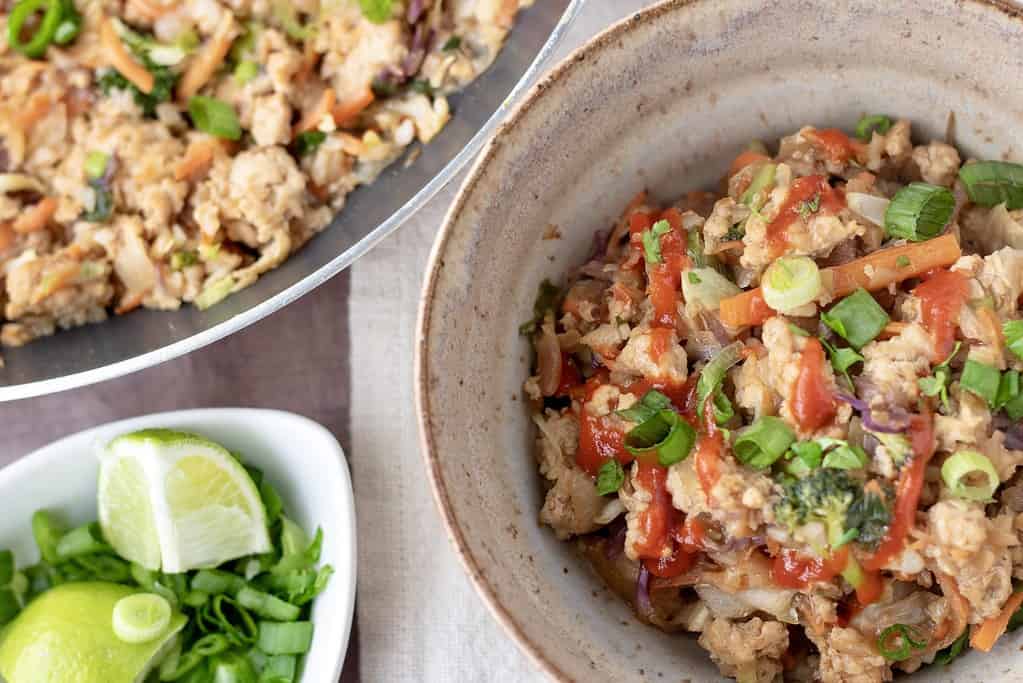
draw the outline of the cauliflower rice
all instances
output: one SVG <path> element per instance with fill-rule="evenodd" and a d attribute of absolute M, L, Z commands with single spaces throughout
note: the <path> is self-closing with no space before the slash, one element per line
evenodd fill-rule
<path fill-rule="evenodd" d="M 447 95 L 468 84 L 493 62 L 520 8 L 532 0 L 126 0 L 51 0 L 25 18 L 30 0 L 8 2 L 0 24 L 5 39 L 0 46 L 0 267 L 3 276 L 1 344 L 14 347 L 63 328 L 94 322 L 141 307 L 173 311 L 187 301 L 206 309 L 280 264 L 328 224 L 353 189 L 370 182 L 413 141 L 430 142 L 451 118 Z M 61 8 L 61 26 L 51 36 L 44 15 L 51 6 Z M 41 34 L 44 39 L 41 51 L 32 45 Z"/>
<path fill-rule="evenodd" d="M 535 374 L 524 384 L 538 429 L 537 456 L 547 495 L 538 517 L 561 539 L 574 539 L 598 573 L 650 626 L 694 634 L 724 675 L 746 683 L 785 681 L 860 683 L 890 681 L 895 673 L 946 664 L 967 650 L 988 651 L 1003 634 L 1023 623 L 1023 596 L 1013 585 L 1023 577 L 1023 392 L 1023 313 L 1023 166 L 1006 162 L 972 162 L 944 141 L 913 145 L 910 122 L 872 115 L 858 123 L 856 140 L 839 130 L 806 127 L 780 140 L 775 154 L 758 142 L 738 156 L 717 192 L 692 192 L 667 207 L 640 193 L 610 230 L 597 232 L 590 260 L 568 274 L 562 286 L 542 285 L 533 320 L 523 326 L 536 350 Z"/>

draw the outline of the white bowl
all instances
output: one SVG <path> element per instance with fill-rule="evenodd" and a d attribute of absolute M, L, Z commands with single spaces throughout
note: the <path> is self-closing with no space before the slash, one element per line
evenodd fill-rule
<path fill-rule="evenodd" d="M 98 469 L 95 446 L 118 435 L 143 428 L 162 427 L 197 432 L 242 455 L 246 463 L 261 469 L 281 494 L 287 514 L 309 532 L 320 526 L 324 533 L 321 561 L 336 569 L 327 587 L 313 604 L 314 637 L 304 661 L 301 682 L 318 683 L 338 680 L 352 625 L 356 579 L 356 526 L 351 484 L 343 450 L 327 429 L 304 417 L 287 412 L 241 408 L 216 408 L 159 413 L 110 423 L 63 438 L 24 457 L 0 471 L 0 499 L 3 503 L 3 514 L 0 518 L 0 547 L 13 550 L 19 567 L 39 560 L 30 525 L 32 513 L 42 508 L 53 512 L 72 525 L 97 520 L 96 490 Z"/>

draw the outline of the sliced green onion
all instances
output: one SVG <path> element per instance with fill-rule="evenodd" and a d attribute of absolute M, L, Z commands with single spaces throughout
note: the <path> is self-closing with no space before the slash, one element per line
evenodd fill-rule
<path fill-rule="evenodd" d="M 197 252 L 193 250 L 182 250 L 172 253 L 170 263 L 173 270 L 181 270 L 196 264 L 199 261 Z"/>
<path fill-rule="evenodd" d="M 660 237 L 671 230 L 670 223 L 666 220 L 659 220 L 652 225 L 650 229 L 642 232 L 642 241 L 645 259 L 648 264 L 655 264 L 660 263 L 662 258 L 661 254 Z"/>
<path fill-rule="evenodd" d="M 303 132 L 297 136 L 294 142 L 295 155 L 304 156 L 316 150 L 326 139 L 327 135 L 323 131 L 315 130 Z"/>
<path fill-rule="evenodd" d="M 885 629 L 878 638 L 877 643 L 878 650 L 888 661 L 902 661 L 911 656 L 913 650 L 921 650 L 925 648 L 925 643 L 915 639 L 911 628 L 903 624 L 895 624 Z"/>
<path fill-rule="evenodd" d="M 225 299 L 231 292 L 235 284 L 233 276 L 228 275 L 204 287 L 194 301 L 195 305 L 200 310 L 205 310 Z"/>
<path fill-rule="evenodd" d="M 1011 320 L 1003 323 L 1003 332 L 1007 346 L 1018 358 L 1023 359 L 1023 320 Z"/>
<path fill-rule="evenodd" d="M 299 616 L 301 611 L 298 607 L 267 593 L 245 586 L 237 594 L 236 598 L 239 604 L 259 616 L 276 621 L 295 621 Z"/>
<path fill-rule="evenodd" d="M 64 6 L 62 0 L 20 0 L 11 10 L 8 20 L 8 43 L 13 49 L 30 58 L 38 58 L 44 55 L 49 45 L 53 41 L 64 12 Z M 22 34 L 29 19 L 45 8 L 45 13 L 28 42 L 22 42 Z"/>
<path fill-rule="evenodd" d="M 648 390 L 638 402 L 627 408 L 616 411 L 616 414 L 624 419 L 638 424 L 647 421 L 661 411 L 671 407 L 671 402 L 669 398 L 657 390 Z"/>
<path fill-rule="evenodd" d="M 8 588 L 0 588 L 0 627 L 6 624 L 14 618 L 21 611 L 21 604 L 18 597 L 12 589 Z"/>
<path fill-rule="evenodd" d="M 847 341 L 854 349 L 858 350 L 878 336 L 890 320 L 887 313 L 865 289 L 859 288 L 855 292 L 841 300 L 829 310 L 821 315 L 821 321 Z M 848 356 L 845 360 L 852 359 Z M 861 356 L 856 360 L 862 360 Z"/>
<path fill-rule="evenodd" d="M 697 385 L 697 409 L 699 416 L 703 415 L 704 405 L 708 397 L 721 386 L 729 369 L 743 359 L 744 343 L 736 341 L 725 347 L 706 364 L 702 370 Z"/>
<path fill-rule="evenodd" d="M 971 201 L 979 206 L 992 207 L 1005 203 L 1008 210 L 1023 209 L 1023 165 L 1001 161 L 983 161 L 964 165 L 959 170 L 959 177 L 965 186 L 968 195 Z"/>
<path fill-rule="evenodd" d="M 1020 395 L 1020 373 L 1015 370 L 1008 370 L 1001 375 L 999 387 L 995 403 L 993 410 L 997 411 L 1002 409 Z"/>
<path fill-rule="evenodd" d="M 297 668 L 297 658 L 293 655 L 276 655 L 267 658 L 262 670 L 262 674 L 263 678 L 269 678 L 273 679 L 275 677 L 283 679 L 288 683 L 292 683 L 295 679 Z"/>
<path fill-rule="evenodd" d="M 625 476 L 624 467 L 615 459 L 611 459 L 602 465 L 598 472 L 596 483 L 596 487 L 598 495 L 606 495 L 617 492 L 621 487 L 624 482 Z"/>
<path fill-rule="evenodd" d="M 967 360 L 964 366 L 960 380 L 961 387 L 982 398 L 991 406 L 996 405 L 1001 378 L 1000 373 L 995 367 L 972 360 Z"/>
<path fill-rule="evenodd" d="M 695 268 L 703 268 L 708 266 L 708 258 L 705 253 L 705 249 L 701 231 L 697 226 L 689 230 L 687 234 L 687 254 Z"/>
<path fill-rule="evenodd" d="M 864 361 L 864 357 L 859 353 L 851 348 L 845 347 L 840 348 L 830 344 L 827 340 L 820 338 L 819 340 L 828 352 L 830 361 L 835 372 L 845 377 L 846 381 L 851 385 L 852 381 L 849 375 L 849 369 L 857 363 Z"/>
<path fill-rule="evenodd" d="M 856 137 L 865 142 L 869 142 L 875 130 L 878 134 L 884 135 L 890 130 L 892 123 L 890 118 L 884 115 L 876 114 L 865 116 L 860 119 L 856 125 L 855 130 Z"/>
<path fill-rule="evenodd" d="M 72 42 L 80 33 L 83 20 L 81 15 L 74 6 L 73 0 L 62 0 L 62 12 L 61 19 L 54 34 L 54 42 L 60 45 L 66 45 Z"/>
<path fill-rule="evenodd" d="M 950 219 L 954 209 L 955 201 L 950 189 L 921 182 L 913 182 L 898 191 L 887 208 L 885 215 L 885 232 L 891 238 L 913 241 L 924 241 L 937 236 L 942 232 Z"/>
<path fill-rule="evenodd" d="M 716 424 L 722 426 L 729 422 L 735 414 L 735 411 L 731 401 L 719 387 L 713 395 L 712 404 Z"/>
<path fill-rule="evenodd" d="M 849 470 L 856 469 L 860 469 L 866 466 L 867 462 L 867 457 L 862 448 L 844 443 L 828 452 L 824 457 L 822 465 L 827 468 Z"/>
<path fill-rule="evenodd" d="M 823 447 L 815 441 L 806 441 L 792 444 L 790 448 L 791 456 L 785 456 L 790 459 L 783 469 L 794 476 L 802 477 L 821 466 L 823 458 Z"/>
<path fill-rule="evenodd" d="M 761 280 L 761 284 L 764 300 L 774 310 L 784 313 L 791 311 L 814 301 L 822 289 L 822 283 L 818 266 L 811 258 L 804 256 L 778 258 L 768 266 Z"/>
<path fill-rule="evenodd" d="M 462 39 L 457 35 L 453 35 L 449 38 L 448 38 L 442 46 L 441 50 L 447 52 L 456 50 L 460 48 L 462 44 Z"/>
<path fill-rule="evenodd" d="M 204 569 L 199 571 L 192 577 L 190 585 L 192 590 L 206 593 L 211 595 L 224 594 L 235 594 L 245 586 L 245 582 L 241 577 L 226 571 L 211 569 Z"/>
<path fill-rule="evenodd" d="M 92 180 L 97 180 L 101 178 L 105 175 L 110 158 L 108 154 L 98 151 L 91 151 L 87 156 L 84 165 L 84 169 L 87 179 Z"/>
<path fill-rule="evenodd" d="M 285 558 L 302 555 L 302 554 L 310 544 L 308 536 L 300 526 L 288 518 L 283 516 L 280 537 L 280 542 L 282 554 Z"/>
<path fill-rule="evenodd" d="M 740 294 L 742 290 L 734 283 L 715 269 L 711 267 L 699 267 L 687 271 L 687 277 L 683 278 L 682 283 L 683 297 L 686 302 L 695 304 L 708 311 L 715 311 L 719 309 L 721 300 Z"/>
<path fill-rule="evenodd" d="M 640 457 L 656 454 L 658 464 L 667 467 L 683 460 L 689 455 L 696 441 L 696 430 L 672 410 L 662 410 L 656 415 L 631 430 L 625 437 L 624 446 L 627 451 L 635 456 Z"/>
<path fill-rule="evenodd" d="M 972 501 L 991 502 L 994 494 L 1000 483 L 1000 478 L 991 461 L 985 456 L 975 451 L 966 450 L 958 452 L 946 459 L 941 468 L 941 476 L 951 493 L 957 497 Z"/>
<path fill-rule="evenodd" d="M 57 555 L 62 559 L 67 559 L 78 556 L 110 551 L 110 547 L 103 539 L 99 524 L 94 522 L 74 529 L 62 536 L 58 542 L 56 548 Z"/>
<path fill-rule="evenodd" d="M 759 211 L 763 207 L 766 202 L 767 196 L 767 190 L 775 183 L 776 169 L 776 165 L 772 163 L 764 163 L 758 168 L 751 181 L 749 186 L 740 198 L 740 202 L 755 211 Z"/>
<path fill-rule="evenodd" d="M 13 552 L 10 550 L 2 550 L 0 553 L 0 586 L 6 586 L 11 583 L 15 573 L 15 565 Z"/>
<path fill-rule="evenodd" d="M 249 659 L 239 652 L 230 652 L 222 655 L 213 660 L 211 666 L 213 683 L 257 683 L 256 673 Z M 265 677 L 259 681 L 268 681 Z"/>
<path fill-rule="evenodd" d="M 1018 421 L 1023 418 L 1023 377 L 1020 377 L 1018 372 L 1013 370 L 1006 373 L 1002 379 L 1003 384 L 1013 382 L 1013 379 L 1006 380 L 1006 375 L 1012 375 L 1019 378 L 1015 380 L 1018 390 L 1014 395 L 1010 395 L 1002 396 L 1002 385 L 1000 385 L 1000 394 L 999 399 L 1000 407 L 1004 410 L 1011 420 Z M 1006 394 L 1010 393 L 1006 390 Z"/>
<path fill-rule="evenodd" d="M 934 663 L 941 666 L 946 666 L 961 655 L 967 645 L 969 638 L 969 628 L 965 628 L 960 635 L 953 643 L 946 648 L 938 652 L 935 657 Z"/>
<path fill-rule="evenodd" d="M 250 60 L 246 60 L 238 63 L 234 70 L 233 75 L 236 82 L 241 85 L 245 85 L 258 76 L 260 68 L 258 63 Z"/>
<path fill-rule="evenodd" d="M 393 0 L 357 0 L 363 14 L 368 20 L 374 23 L 383 23 L 391 19 L 392 15 Z"/>
<path fill-rule="evenodd" d="M 268 526 L 274 524 L 280 516 L 283 509 L 283 502 L 275 487 L 266 478 L 259 483 L 259 490 L 264 506 L 266 513 Z"/>
<path fill-rule="evenodd" d="M 313 632 L 313 623 L 306 621 L 280 623 L 261 621 L 259 625 L 258 648 L 267 654 L 274 655 L 303 654 L 308 651 L 311 644 Z"/>
<path fill-rule="evenodd" d="M 242 130 L 236 114 L 231 105 L 215 98 L 197 95 L 190 98 L 188 102 L 188 111 L 195 127 L 201 131 L 220 138 L 232 140 L 239 140 L 242 135 Z"/>
<path fill-rule="evenodd" d="M 114 605 L 112 616 L 112 625 L 115 636 L 121 641 L 132 644 L 136 644 L 149 642 L 162 635 L 170 623 L 172 612 L 171 605 L 162 597 L 149 593 L 140 593 L 122 598 Z"/>
<path fill-rule="evenodd" d="M 50 513 L 44 510 L 34 512 L 31 523 L 34 538 L 42 559 L 51 564 L 56 564 L 61 560 L 56 548 L 64 532 L 63 528 L 55 521 Z"/>
<path fill-rule="evenodd" d="M 769 467 L 787 452 L 796 439 L 795 435 L 785 422 L 779 418 L 771 416 L 763 416 L 741 431 L 733 446 L 734 454 L 744 463 L 755 468 L 764 469 Z"/>

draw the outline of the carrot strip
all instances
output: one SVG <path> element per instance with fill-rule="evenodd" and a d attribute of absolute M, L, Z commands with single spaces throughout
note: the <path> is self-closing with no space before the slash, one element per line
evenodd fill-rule
<path fill-rule="evenodd" d="M 151 20 L 155 20 L 176 9 L 178 4 L 177 0 L 165 4 L 161 3 L 156 0 L 129 0 L 129 4 L 141 15 Z"/>
<path fill-rule="evenodd" d="M 731 166 L 729 172 L 729 177 L 733 176 L 749 165 L 756 162 L 769 160 L 767 156 L 758 152 L 748 150 L 741 153 L 736 157 Z"/>
<path fill-rule="evenodd" d="M 52 105 L 52 101 L 49 95 L 45 93 L 34 93 L 30 99 L 27 107 L 17 115 L 17 127 L 27 134 L 35 124 L 44 117 L 49 112 Z"/>
<path fill-rule="evenodd" d="M 373 102 L 375 98 L 371 89 L 368 86 L 364 91 L 354 98 L 348 101 L 337 103 L 332 109 L 332 114 L 337 126 L 343 127 L 349 124 L 364 110 Z"/>
<path fill-rule="evenodd" d="M 316 129 L 325 116 L 331 115 L 335 107 L 336 99 L 336 94 L 333 88 L 328 87 L 322 93 L 320 98 L 311 110 L 307 111 L 293 129 L 293 136 L 297 136 L 302 133 Z"/>
<path fill-rule="evenodd" d="M 52 197 L 46 197 L 29 209 L 24 212 L 15 219 L 10 228 L 16 233 L 25 234 L 35 232 L 44 228 L 48 223 L 55 213 L 58 207 L 57 201 Z"/>
<path fill-rule="evenodd" d="M 100 39 L 110 63 L 116 70 L 145 94 L 151 93 L 155 84 L 154 75 L 147 70 L 130 54 L 121 41 L 112 19 L 105 16 L 100 27 Z"/>
<path fill-rule="evenodd" d="M 218 143 L 214 140 L 206 138 L 190 143 L 182 160 L 175 167 L 174 176 L 176 181 L 193 181 L 205 174 L 212 164 Z"/>
<path fill-rule="evenodd" d="M 971 647 L 984 652 L 988 652 L 992 649 L 996 642 L 1005 632 L 1010 619 L 1023 603 L 1023 593 L 1014 593 L 1008 600 L 999 614 L 984 621 L 973 629 L 970 640 Z"/>
<path fill-rule="evenodd" d="M 226 57 L 234 40 L 236 33 L 236 23 L 232 12 L 224 12 L 220 21 L 213 35 L 201 53 L 190 62 L 177 87 L 176 96 L 179 102 L 185 102 L 194 95 L 211 79 Z"/>
<path fill-rule="evenodd" d="M 845 296 L 862 287 L 870 291 L 878 290 L 913 277 L 917 277 L 935 268 L 947 266 L 955 262 L 961 255 L 961 249 L 954 235 L 947 234 L 931 240 L 880 250 L 845 264 L 824 269 L 822 273 L 822 280 L 835 298 Z M 772 315 L 771 310 L 757 305 L 762 298 L 760 288 L 755 288 L 721 301 L 720 310 L 722 322 L 731 327 L 741 327 L 761 324 Z"/>
<path fill-rule="evenodd" d="M 4 251 L 13 244 L 16 237 L 12 227 L 12 222 L 8 221 L 0 223 L 0 251 Z"/>

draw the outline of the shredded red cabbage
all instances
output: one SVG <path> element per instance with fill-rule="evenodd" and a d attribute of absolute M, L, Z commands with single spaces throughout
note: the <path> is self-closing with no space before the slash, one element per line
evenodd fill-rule
<path fill-rule="evenodd" d="M 889 408 L 889 416 L 890 420 L 887 424 L 877 421 L 873 418 L 870 406 L 864 401 L 839 392 L 835 395 L 838 400 L 848 403 L 860 412 L 863 425 L 867 429 L 874 432 L 894 434 L 903 433 L 909 429 L 911 415 L 899 407 Z"/>
<path fill-rule="evenodd" d="M 642 563 L 640 565 L 636 589 L 636 610 L 641 617 L 648 621 L 654 613 L 652 604 L 650 598 L 649 589 L 650 573 Z"/>
<path fill-rule="evenodd" d="M 609 536 L 605 542 L 605 557 L 609 560 L 613 560 L 622 554 L 627 534 L 627 525 L 623 517 L 619 517 L 608 527 L 609 531 Z"/>

